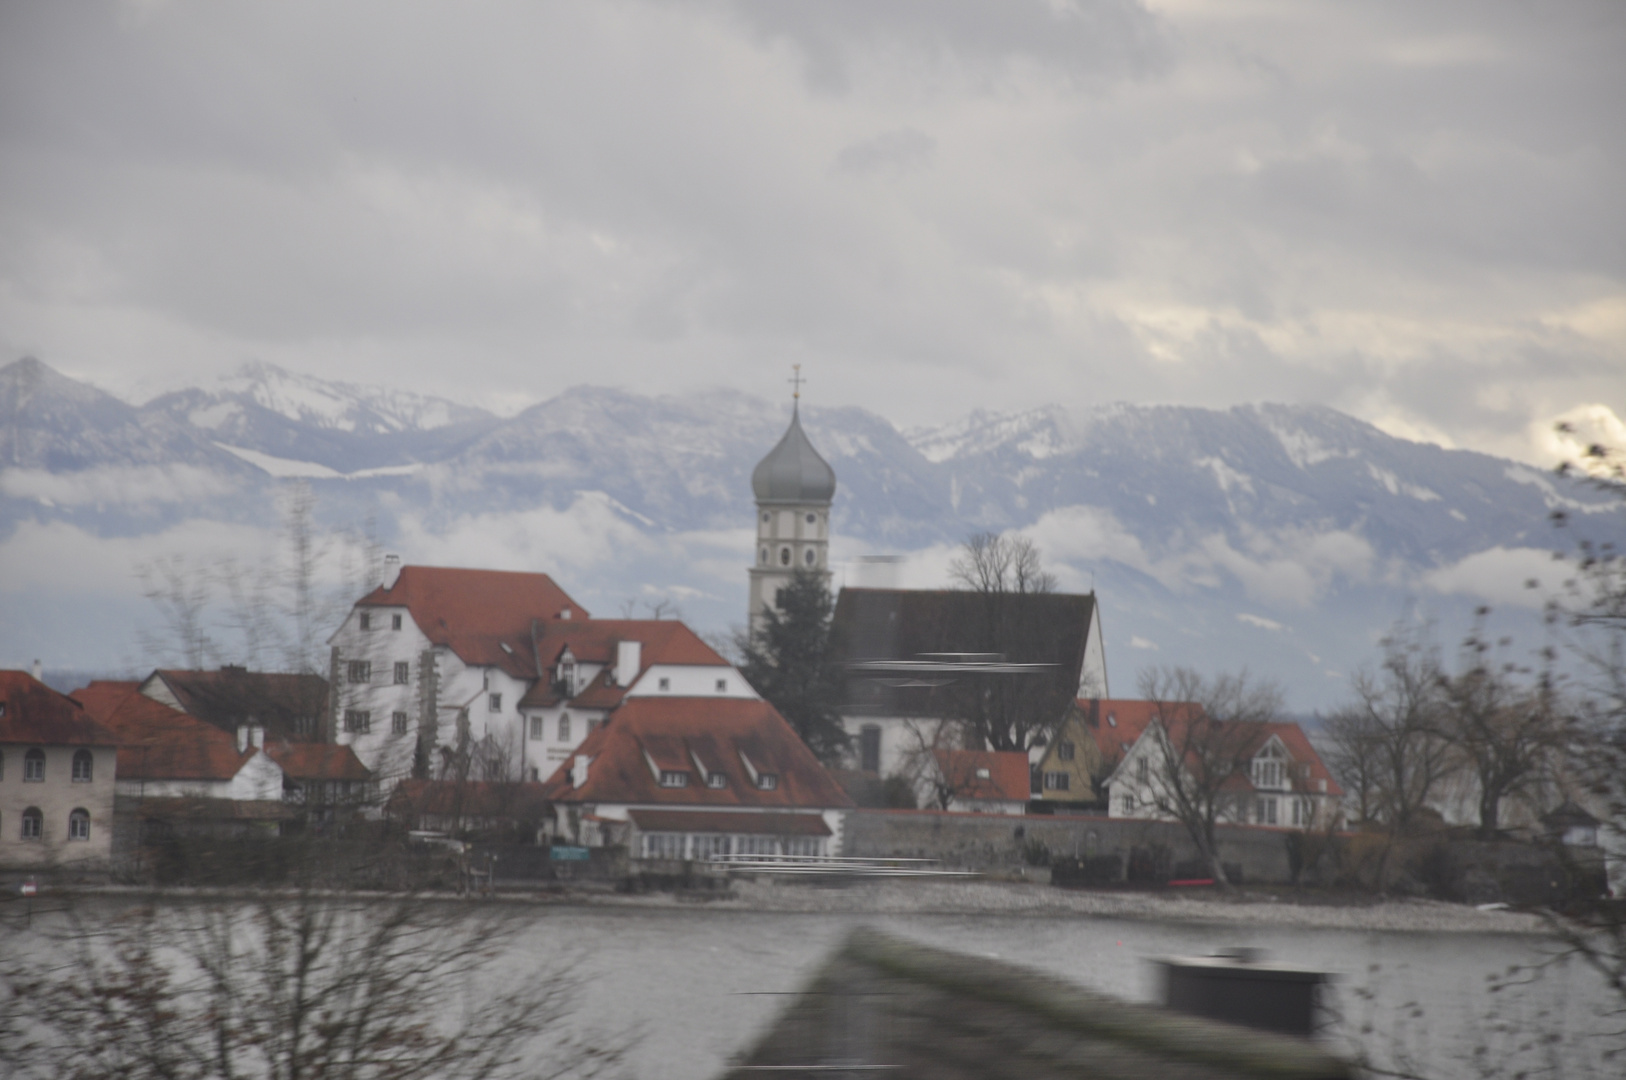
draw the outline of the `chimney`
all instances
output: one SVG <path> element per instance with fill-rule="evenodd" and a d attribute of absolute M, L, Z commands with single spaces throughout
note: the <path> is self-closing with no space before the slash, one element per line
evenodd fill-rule
<path fill-rule="evenodd" d="M 264 745 L 264 736 L 265 730 L 263 725 L 256 723 L 249 724 L 248 735 L 249 743 L 252 747 L 263 749 Z"/>
<path fill-rule="evenodd" d="M 401 560 L 398 554 L 391 553 L 385 555 L 381 585 L 386 591 L 392 590 L 399 577 L 401 569 Z"/>
<path fill-rule="evenodd" d="M 641 669 L 641 642 L 624 640 L 617 643 L 616 683 L 622 687 L 630 686 Z"/>
<path fill-rule="evenodd" d="M 249 726 L 240 724 L 236 729 L 236 740 L 238 752 L 242 753 L 246 751 L 251 742 Z"/>
<path fill-rule="evenodd" d="M 34 659 L 32 666 L 32 676 L 34 680 L 43 682 L 43 669 L 42 662 L 38 659 Z"/>

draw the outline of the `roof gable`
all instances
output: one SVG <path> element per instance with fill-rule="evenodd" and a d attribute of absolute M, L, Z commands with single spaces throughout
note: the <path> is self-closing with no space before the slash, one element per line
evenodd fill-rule
<path fill-rule="evenodd" d="M 221 782 L 231 780 L 258 751 L 252 748 L 239 753 L 235 737 L 212 724 L 132 690 L 122 692 L 131 684 L 94 682 L 73 695 L 111 731 L 117 743 L 117 775 L 120 780 L 180 780 Z"/>
<path fill-rule="evenodd" d="M 244 724 L 258 724 L 279 738 L 314 737 L 327 710 L 328 682 L 321 675 L 250 671 L 242 667 L 229 665 L 215 670 L 157 669 L 142 686 L 150 689 L 151 680 L 160 679 L 181 710 L 230 734 Z"/>
<path fill-rule="evenodd" d="M 22 671 L 0 671 L 0 743 L 14 744 L 109 746 L 116 744 L 116 736 L 87 713 L 77 701 L 56 691 Z"/>

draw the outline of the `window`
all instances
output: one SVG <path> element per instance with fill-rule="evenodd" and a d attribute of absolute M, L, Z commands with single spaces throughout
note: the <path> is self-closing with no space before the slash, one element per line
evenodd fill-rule
<path fill-rule="evenodd" d="M 715 688 L 717 693 L 726 693 L 728 688 L 727 680 L 724 678 L 720 678 L 715 681 Z"/>
<path fill-rule="evenodd" d="M 692 859 L 703 859 L 730 854 L 730 837 L 725 835 L 702 835 L 693 835 L 691 842 L 692 848 Z"/>
<path fill-rule="evenodd" d="M 762 515 L 762 522 L 766 523 L 770 522 L 771 518 L 770 514 L 765 511 Z"/>
<path fill-rule="evenodd" d="M 1292 824 L 1300 827 L 1303 823 L 1302 817 L 1303 817 L 1301 804 L 1299 800 L 1292 800 Z"/>
<path fill-rule="evenodd" d="M 687 786 L 688 780 L 688 773 L 683 771 L 661 770 L 659 776 L 660 786 L 670 788 L 682 788 Z"/>
<path fill-rule="evenodd" d="M 666 677 L 661 677 L 658 681 L 658 689 L 661 691 L 670 691 L 670 678 Z"/>
<path fill-rule="evenodd" d="M 682 834 L 655 833 L 642 836 L 643 858 L 679 859 L 683 857 L 686 836 Z"/>
<path fill-rule="evenodd" d="M 1070 761 L 1074 760 L 1075 752 L 1075 746 L 1073 742 L 1069 740 L 1062 740 L 1057 742 L 1057 756 L 1059 761 Z"/>
<path fill-rule="evenodd" d="M 353 684 L 365 684 L 370 682 L 371 674 L 371 665 L 369 661 L 353 661 L 348 662 L 347 669 L 348 681 Z"/>
<path fill-rule="evenodd" d="M 45 778 L 45 754 L 41 749 L 35 748 L 26 752 L 24 759 L 24 766 L 23 781 L 28 782 L 43 782 Z"/>
<path fill-rule="evenodd" d="M 541 717 L 534 716 L 529 719 L 529 738 L 534 741 L 539 741 L 545 738 L 544 719 Z"/>
<path fill-rule="evenodd" d="M 358 625 L 361 630 L 371 630 L 371 617 L 370 613 L 360 613 L 358 616 Z"/>
<path fill-rule="evenodd" d="M 878 772 L 880 767 L 881 731 L 878 725 L 865 725 L 860 732 L 860 769 L 866 772 Z"/>
<path fill-rule="evenodd" d="M 408 714 L 403 711 L 396 711 L 392 713 L 392 732 L 397 735 L 402 735 L 408 733 Z"/>
<path fill-rule="evenodd" d="M 69 814 L 69 841 L 88 841 L 90 837 L 90 816 L 84 808 L 76 808 Z"/>
<path fill-rule="evenodd" d="M 87 783 L 93 780 L 93 754 L 88 750 L 82 749 L 75 752 L 72 761 L 72 770 L 71 777 L 73 783 Z"/>
<path fill-rule="evenodd" d="M 407 685 L 410 681 L 410 662 L 400 661 L 393 664 L 393 680 L 395 685 Z"/>
<path fill-rule="evenodd" d="M 748 835 L 739 837 L 735 846 L 736 853 L 743 855 L 779 855 L 779 845 L 776 838 L 769 836 L 752 836 Z"/>
<path fill-rule="evenodd" d="M 815 524 L 817 519 L 814 513 L 807 513 L 805 519 L 806 523 L 810 525 Z"/>
<path fill-rule="evenodd" d="M 573 662 L 564 662 L 559 665 L 559 681 L 566 696 L 575 696 L 575 675 L 576 667 Z"/>
<path fill-rule="evenodd" d="M 712 772 L 707 775 L 706 782 L 706 786 L 711 789 L 722 789 L 726 788 L 728 783 L 726 775 L 720 772 Z"/>
<path fill-rule="evenodd" d="M 557 741 L 564 742 L 570 741 L 571 735 L 571 717 L 567 714 L 561 714 L 558 720 L 556 733 Z"/>
<path fill-rule="evenodd" d="M 590 736 L 597 730 L 600 725 L 601 721 L 597 719 L 588 719 L 586 722 L 585 734 Z"/>
<path fill-rule="evenodd" d="M 1277 824 L 1277 799 L 1259 799 L 1256 806 L 1256 819 L 1259 824 Z"/>
<path fill-rule="evenodd" d="M 43 815 L 39 808 L 30 806 L 23 813 L 21 820 L 21 838 L 25 840 L 38 840 L 42 838 L 43 826 Z"/>
<path fill-rule="evenodd" d="M 985 767 L 978 767 L 975 771 L 975 775 L 976 779 L 983 780 L 991 779 L 991 772 L 989 768 Z"/>
<path fill-rule="evenodd" d="M 1058 791 L 1070 791 L 1070 773 L 1063 771 L 1048 771 L 1044 773 L 1043 785 L 1045 790 Z"/>
<path fill-rule="evenodd" d="M 791 837 L 784 840 L 784 850 L 786 855 L 806 857 L 821 855 L 822 840 L 816 837 Z"/>
<path fill-rule="evenodd" d="M 1275 788 L 1283 786 L 1284 774 L 1282 763 L 1272 760 L 1256 760 L 1254 764 L 1254 778 L 1256 786 L 1267 788 Z"/>
<path fill-rule="evenodd" d="M 775 790 L 777 787 L 777 775 L 770 773 L 761 773 L 758 777 L 757 787 L 761 790 Z"/>
<path fill-rule="evenodd" d="M 344 718 L 345 730 L 352 733 L 365 733 L 370 731 L 370 711 L 349 709 L 345 711 Z"/>
<path fill-rule="evenodd" d="M 759 556 L 759 565 L 765 565 L 768 563 L 769 559 L 768 549 L 764 547 L 760 549 Z"/>
<path fill-rule="evenodd" d="M 814 550 L 809 549 L 804 552 L 804 561 L 806 565 L 810 567 L 814 565 L 816 556 Z"/>
<path fill-rule="evenodd" d="M 1137 780 L 1143 783 L 1149 781 L 1150 767 L 1149 759 L 1142 757 L 1136 761 L 1136 776 Z"/>
<path fill-rule="evenodd" d="M 400 631 L 403 626 L 403 618 L 401 614 L 393 614 L 391 617 L 391 629 L 395 631 Z"/>
<path fill-rule="evenodd" d="M 1133 794 L 1125 794 L 1121 797 L 1120 804 L 1121 815 L 1130 816 L 1134 814 L 1136 807 L 1136 801 Z"/>
<path fill-rule="evenodd" d="M 490 693 L 488 696 L 488 711 L 494 713 L 498 713 L 502 711 L 502 693 Z"/>
<path fill-rule="evenodd" d="M 791 562 L 791 550 L 787 547 L 783 547 L 780 553 L 780 562 L 782 566 L 789 566 Z"/>

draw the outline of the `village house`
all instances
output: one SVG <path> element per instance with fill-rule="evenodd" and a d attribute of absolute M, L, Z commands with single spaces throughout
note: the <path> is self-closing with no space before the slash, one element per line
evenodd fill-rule
<path fill-rule="evenodd" d="M 840 854 L 843 811 L 853 804 L 780 714 L 760 698 L 630 695 L 560 766 L 542 787 L 554 814 L 548 829 L 556 839 L 589 847 L 623 845 L 634 859 L 684 860 L 727 855 L 814 856 Z"/>
<path fill-rule="evenodd" d="M 1020 698 L 1023 712 L 1043 727 L 1059 719 L 1077 697 L 1103 694 L 1107 681 L 1098 605 L 1093 594 L 1037 593 L 990 595 L 970 591 L 843 588 L 836 599 L 830 636 L 834 661 L 848 673 L 841 718 L 852 745 L 852 768 L 877 777 L 903 776 L 915 786 L 937 750 L 965 747 L 962 719 L 970 712 L 968 697 L 998 681 L 1001 693 Z"/>
<path fill-rule="evenodd" d="M 116 737 L 71 700 L 22 671 L 0 671 L 0 867 L 103 869 L 108 865 L 112 842 L 116 769 Z"/>
<path fill-rule="evenodd" d="M 937 750 L 933 756 L 934 769 L 929 778 L 929 799 L 945 811 L 1021 815 L 1028 811 L 1030 775 L 1028 755 L 1017 751 Z"/>
<path fill-rule="evenodd" d="M 1032 769 L 1031 784 L 1032 799 L 1048 808 L 1107 811 L 1107 779 L 1155 715 L 1158 702 L 1091 697 L 1076 700 L 1051 739 L 1031 752 Z"/>
<path fill-rule="evenodd" d="M 155 832 L 279 832 L 296 823 L 325 827 L 339 814 L 358 809 L 369 800 L 370 777 L 348 747 L 270 739 L 258 724 L 242 724 L 232 733 L 145 695 L 134 681 L 95 681 L 70 696 L 118 739 L 117 814 L 133 823 L 129 843 L 142 843 Z"/>
<path fill-rule="evenodd" d="M 1341 820 L 1341 805 L 1344 793 L 1297 723 L 1289 722 L 1240 724 L 1237 730 L 1242 741 L 1232 751 L 1247 763 L 1228 777 L 1221 788 L 1226 808 L 1219 819 L 1227 822 L 1303 829 L 1332 826 Z M 1109 817 L 1167 820 L 1171 817 L 1164 809 L 1162 774 L 1169 756 L 1180 747 L 1193 747 L 1204 735 L 1191 730 L 1212 724 L 1193 703 L 1143 703 L 1153 706 L 1139 733 L 1105 781 Z M 1116 702 L 1108 715 L 1135 714 Z M 1196 755 L 1188 749 L 1188 760 Z"/>
<path fill-rule="evenodd" d="M 380 587 L 360 600 L 332 639 L 334 719 L 339 741 L 351 746 L 387 790 L 406 777 L 488 781 L 539 781 L 551 773 L 625 698 L 642 696 L 699 696 L 750 701 L 758 698 L 741 674 L 685 625 L 674 620 L 596 620 L 544 574 L 398 565 L 392 562 Z"/>

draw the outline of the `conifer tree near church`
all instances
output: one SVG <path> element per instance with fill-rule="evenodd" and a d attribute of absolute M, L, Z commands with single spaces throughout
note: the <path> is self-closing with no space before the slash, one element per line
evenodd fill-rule
<path fill-rule="evenodd" d="M 741 636 L 739 644 L 743 659 L 740 669 L 752 686 L 781 713 L 820 760 L 830 766 L 837 763 L 849 740 L 838 719 L 842 688 L 839 674 L 826 662 L 833 604 L 823 574 L 799 568 L 777 593 L 777 604 L 763 610 L 754 629 Z"/>

